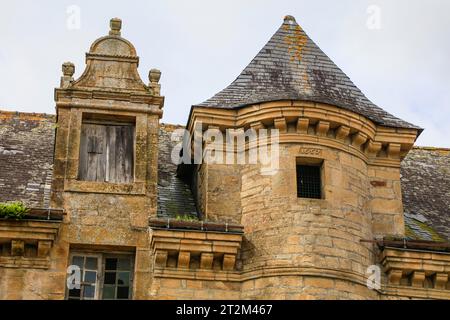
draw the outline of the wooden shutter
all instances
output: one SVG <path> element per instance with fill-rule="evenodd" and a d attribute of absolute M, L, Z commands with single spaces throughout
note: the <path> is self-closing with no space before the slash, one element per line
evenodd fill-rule
<path fill-rule="evenodd" d="M 118 183 L 129 183 L 133 181 L 134 173 L 134 169 L 133 165 L 134 159 L 134 126 L 130 125 L 112 125 L 90 124 L 83 124 L 82 129 L 80 145 L 79 176 L 79 180 Z"/>
<path fill-rule="evenodd" d="M 121 126 L 117 125 L 112 125 L 107 128 L 108 145 L 107 143 L 108 153 L 107 181 L 119 183 L 129 183 L 133 181 L 134 171 L 133 165 L 134 159 L 134 126 L 126 125 Z"/>
<path fill-rule="evenodd" d="M 106 172 L 106 127 L 101 125 L 87 124 L 83 124 L 82 126 L 80 146 L 79 173 L 79 179 L 86 181 L 104 181 Z"/>

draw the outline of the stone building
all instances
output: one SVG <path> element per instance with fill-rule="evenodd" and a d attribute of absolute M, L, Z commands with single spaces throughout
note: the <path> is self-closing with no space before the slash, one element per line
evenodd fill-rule
<path fill-rule="evenodd" d="M 193 137 L 196 130 L 224 133 L 251 129 L 278 132 L 278 165 L 275 171 L 266 172 L 263 163 L 231 162 L 173 163 L 173 153 L 191 156 L 190 139 L 178 150 L 180 139 L 172 139 L 172 133 L 185 127 L 159 123 L 163 113 L 164 97 L 160 95 L 159 70 L 151 69 L 148 85 L 141 80 L 137 71 L 139 60 L 133 45 L 121 36 L 121 20 L 111 19 L 109 35 L 95 40 L 86 56 L 86 67 L 79 79 L 74 79 L 75 65 L 63 63 L 61 85 L 55 90 L 56 116 L 0 111 L 0 202 L 22 201 L 31 209 L 23 220 L 0 219 L 0 299 L 450 299 L 450 149 L 413 147 L 422 129 L 395 117 L 372 103 L 305 33 L 292 16 L 287 16 L 279 29 L 233 83 L 204 103 L 192 106 L 185 128 Z M 242 153 L 248 157 L 253 147 L 247 142 Z M 276 142 L 270 138 L 265 145 L 272 150 Z M 234 148 L 230 153 L 234 160 L 239 152 Z M 73 281 L 79 275 L 80 287 Z"/>

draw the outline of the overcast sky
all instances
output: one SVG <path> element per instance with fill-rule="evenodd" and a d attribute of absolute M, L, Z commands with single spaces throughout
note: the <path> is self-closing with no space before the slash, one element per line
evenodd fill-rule
<path fill-rule="evenodd" d="M 0 109 L 34 112 L 55 113 L 53 90 L 59 83 L 63 61 L 73 61 L 76 66 L 75 76 L 79 77 L 84 69 L 85 53 L 96 38 L 108 34 L 110 17 L 119 17 L 123 20 L 122 35 L 134 44 L 140 57 L 139 71 L 144 82 L 148 82 L 148 70 L 155 67 L 162 71 L 162 94 L 166 96 L 163 122 L 185 124 L 191 105 L 205 100 L 231 83 L 281 25 L 284 14 L 293 15 L 306 32 L 373 102 L 396 116 L 425 128 L 417 145 L 450 147 L 450 0 L 339 0 L 316 0 L 312 1 L 290 0 L 162 1 L 56 1 L 52 0 L 28 1 L 0 1 Z M 77 26 L 76 14 L 79 8 L 80 25 Z"/>

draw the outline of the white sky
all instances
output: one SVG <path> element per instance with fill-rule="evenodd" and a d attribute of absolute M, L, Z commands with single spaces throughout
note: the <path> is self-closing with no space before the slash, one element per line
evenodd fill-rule
<path fill-rule="evenodd" d="M 93 40 L 108 33 L 110 18 L 118 16 L 123 20 L 122 35 L 134 44 L 140 57 L 140 74 L 145 83 L 149 69 L 156 67 L 162 71 L 162 94 L 166 97 L 163 122 L 185 124 L 191 105 L 207 99 L 231 83 L 277 30 L 286 14 L 293 15 L 306 32 L 373 102 L 396 116 L 426 129 L 417 142 L 418 145 L 450 147 L 450 0 L 341 0 L 337 1 L 327 0 L 302 1 L 298 0 L 236 0 L 216 1 L 211 0 L 117 1 L 56 1 L 52 0 L 28 1 L 0 1 L 0 109 L 34 112 L 54 113 L 53 88 L 58 86 L 63 61 L 73 61 L 76 66 L 76 78 L 84 71 L 85 54 Z M 80 29 L 71 30 L 67 26 L 69 15 L 66 10 L 73 4 L 80 8 Z M 366 22 L 373 15 L 366 13 L 371 4 L 380 9 L 380 29 L 369 29 Z"/>

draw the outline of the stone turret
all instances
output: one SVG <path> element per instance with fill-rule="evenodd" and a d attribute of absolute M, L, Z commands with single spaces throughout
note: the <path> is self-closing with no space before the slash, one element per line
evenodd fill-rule
<path fill-rule="evenodd" d="M 377 263 L 375 247 L 359 240 L 389 235 L 404 235 L 404 227 L 400 179 L 400 162 L 411 148 L 421 129 L 388 113 L 371 102 L 307 35 L 292 16 L 286 16 L 280 28 L 232 84 L 206 101 L 192 107 L 188 127 L 191 133 L 200 121 L 204 129 L 217 128 L 223 132 L 227 129 L 279 129 L 279 168 L 274 175 L 261 175 L 261 165 L 250 164 L 240 165 L 201 164 L 196 178 L 199 207 L 205 219 L 241 223 L 246 230 L 241 255 L 241 267 L 243 279 L 242 298 L 376 298 L 377 292 L 366 288 L 366 268 Z"/>

